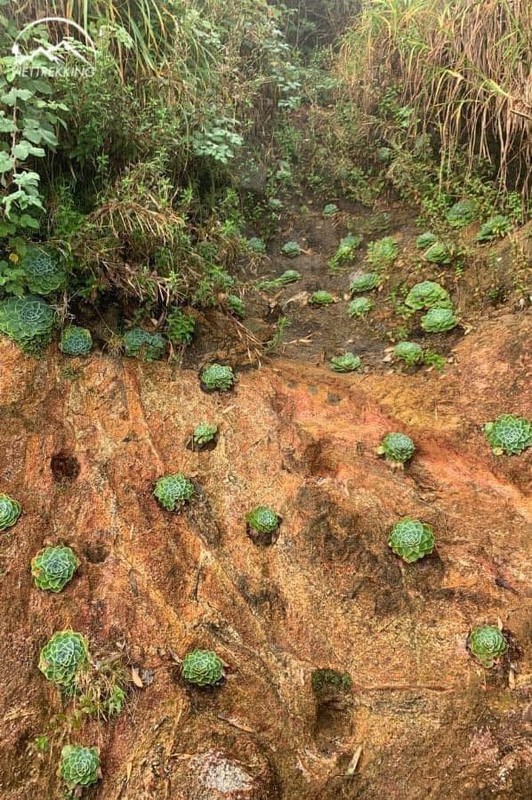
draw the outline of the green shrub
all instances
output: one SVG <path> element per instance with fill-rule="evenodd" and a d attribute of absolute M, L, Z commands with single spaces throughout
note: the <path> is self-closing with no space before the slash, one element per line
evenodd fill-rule
<path fill-rule="evenodd" d="M 72 684 L 79 673 L 87 668 L 89 656 L 88 649 L 88 642 L 82 634 L 69 630 L 55 633 L 40 652 L 39 667 L 47 679 L 56 685 L 68 688 Z"/>
<path fill-rule="evenodd" d="M 55 312 L 45 301 L 38 297 L 29 295 L 19 298 L 11 297 L 0 301 L 0 332 L 8 336 L 27 354 L 36 356 L 40 355 L 45 347 L 50 343 L 55 320 Z"/>
<path fill-rule="evenodd" d="M 166 343 L 164 337 L 159 333 L 150 333 L 140 328 L 133 328 L 125 333 L 123 337 L 124 352 L 127 357 L 135 357 L 143 360 L 149 362 L 162 358 L 166 349 Z"/>
<path fill-rule="evenodd" d="M 281 254 L 288 258 L 293 258 L 297 257 L 301 255 L 301 249 L 298 243 L 293 241 L 289 241 L 284 244 L 281 249 Z"/>
<path fill-rule="evenodd" d="M 235 378 L 232 368 L 230 366 L 213 363 L 202 370 L 200 378 L 201 384 L 205 390 L 212 392 L 217 391 L 225 392 L 230 390 L 234 386 Z"/>
<path fill-rule="evenodd" d="M 446 213 L 446 220 L 453 228 L 461 228 L 466 226 L 477 219 L 477 208 L 475 202 L 466 198 L 454 204 Z"/>
<path fill-rule="evenodd" d="M 406 366 L 412 366 L 423 361 L 423 351 L 421 346 L 416 343 L 407 341 L 403 341 L 396 344 L 393 351 L 395 357 L 405 362 Z"/>
<path fill-rule="evenodd" d="M 416 239 L 416 248 L 425 250 L 437 242 L 437 236 L 431 232 L 427 232 L 419 235 Z"/>
<path fill-rule="evenodd" d="M 436 307 L 430 309 L 426 315 L 421 320 L 421 326 L 425 332 L 434 333 L 445 332 L 455 328 L 458 322 L 451 309 Z"/>
<path fill-rule="evenodd" d="M 38 295 L 48 295 L 64 287 L 66 282 L 66 277 L 64 272 L 61 268 L 58 263 L 47 251 L 40 247 L 29 245 L 18 266 L 24 271 L 26 283 L 30 293 Z"/>
<path fill-rule="evenodd" d="M 193 338 L 196 326 L 196 321 L 194 317 L 188 314 L 183 313 L 180 308 L 174 308 L 168 314 L 166 322 L 166 331 L 168 339 L 175 345 L 190 345 Z"/>
<path fill-rule="evenodd" d="M 310 305 L 323 306 L 329 305 L 335 303 L 334 297 L 328 292 L 324 290 L 319 290 L 311 294 L 308 301 Z"/>
<path fill-rule="evenodd" d="M 329 203 L 324 206 L 323 211 L 324 216 L 333 216 L 338 213 L 339 209 L 337 205 L 333 203 Z"/>
<path fill-rule="evenodd" d="M 61 752 L 60 775 L 65 782 L 69 790 L 74 792 L 80 788 L 95 784 L 100 779 L 100 764 L 99 749 L 95 747 L 90 748 L 77 745 L 68 745 L 63 748 Z"/>
<path fill-rule="evenodd" d="M 378 455 L 384 455 L 386 459 L 396 465 L 402 465 L 411 459 L 415 451 L 415 447 L 414 443 L 410 437 L 401 433 L 390 433 L 384 437 L 377 451 Z"/>
<path fill-rule="evenodd" d="M 72 356 L 85 356 L 89 354 L 92 348 L 92 337 L 90 331 L 86 328 L 75 326 L 69 326 L 63 330 L 59 346 L 62 353 Z"/>
<path fill-rule="evenodd" d="M 361 366 L 361 359 L 350 351 L 340 356 L 334 357 L 330 360 L 331 365 L 331 369 L 336 372 L 343 373 L 351 372 L 357 369 Z"/>
<path fill-rule="evenodd" d="M 432 527 L 417 520 L 406 517 L 398 522 L 393 528 L 391 532 L 388 544 L 394 553 L 399 556 L 407 563 L 412 563 L 433 552 L 435 543 Z"/>
<path fill-rule="evenodd" d="M 373 290 L 379 287 L 382 282 L 380 276 L 376 273 L 363 273 L 355 277 L 350 284 L 350 291 L 352 294 L 365 292 Z"/>
<path fill-rule="evenodd" d="M 193 447 L 200 448 L 215 441 L 218 431 L 218 427 L 215 425 L 211 425 L 204 422 L 197 425 L 193 432 L 192 439 Z"/>
<path fill-rule="evenodd" d="M 193 498 L 196 492 L 194 484 L 181 473 L 175 473 L 163 477 L 157 480 L 153 494 L 160 504 L 168 511 L 176 511 L 180 509 Z"/>
<path fill-rule="evenodd" d="M 367 258 L 370 264 L 377 268 L 381 268 L 391 266 L 398 256 L 399 250 L 397 241 L 391 235 L 372 242 L 368 245 Z"/>
<path fill-rule="evenodd" d="M 510 221 L 507 217 L 500 215 L 496 215 L 482 225 L 476 239 L 479 242 L 488 242 L 494 239 L 503 237 L 507 235 L 511 229 L 512 226 Z"/>
<path fill-rule="evenodd" d="M 519 454 L 532 445 L 532 424 L 528 419 L 507 414 L 498 417 L 495 421 L 484 424 L 484 430 L 489 443 L 495 455 L 507 454 L 505 455 Z"/>
<path fill-rule="evenodd" d="M 328 266 L 333 270 L 337 269 L 353 260 L 356 256 L 356 252 L 362 242 L 362 237 L 350 233 L 340 241 L 340 243 L 335 253 L 328 262 Z"/>
<path fill-rule="evenodd" d="M 264 291 L 270 291 L 279 289 L 289 284 L 299 281 L 301 277 L 300 273 L 295 270 L 286 270 L 279 278 L 261 280 L 257 285 L 258 289 Z"/>
<path fill-rule="evenodd" d="M 6 494 L 0 494 L 0 531 L 3 531 L 15 525 L 19 518 L 22 510 L 19 503 Z"/>
<path fill-rule="evenodd" d="M 374 304 L 369 298 L 363 297 L 356 297 L 349 303 L 348 308 L 348 314 L 351 318 L 364 316 L 368 313 L 374 308 Z"/>
<path fill-rule="evenodd" d="M 227 303 L 228 307 L 233 314 L 240 319 L 244 319 L 246 314 L 246 310 L 245 305 L 241 298 L 236 295 L 232 294 L 227 297 Z"/>
<path fill-rule="evenodd" d="M 452 303 L 448 293 L 440 284 L 430 281 L 423 281 L 413 286 L 409 292 L 405 300 L 405 304 L 408 308 L 413 310 L 430 309 L 438 307 L 441 308 L 452 308 Z"/>
<path fill-rule="evenodd" d="M 488 625 L 476 627 L 471 631 L 468 642 L 470 651 L 474 656 L 484 667 L 489 668 L 493 667 L 496 662 L 507 650 L 508 646 L 505 637 L 497 627 Z"/>
<path fill-rule="evenodd" d="M 80 562 L 71 548 L 66 546 L 48 546 L 39 552 L 31 561 L 31 572 L 37 587 L 46 590 L 56 593 L 60 592 L 71 580 Z"/>
<path fill-rule="evenodd" d="M 452 255 L 450 250 L 444 243 L 436 242 L 425 251 L 424 258 L 431 263 L 446 265 L 450 263 L 452 259 Z"/>
<path fill-rule="evenodd" d="M 260 534 L 272 534 L 276 532 L 280 523 L 280 518 L 272 509 L 266 506 L 257 506 L 246 516 L 246 520 L 250 528 Z"/>
<path fill-rule="evenodd" d="M 247 240 L 247 245 L 252 252 L 259 254 L 266 254 L 266 245 L 262 239 L 257 237 L 252 237 Z"/>
<path fill-rule="evenodd" d="M 200 687 L 213 686 L 219 683 L 224 678 L 224 664 L 214 651 L 197 649 L 190 652 L 184 657 L 182 664 L 182 677 L 186 682 Z"/>

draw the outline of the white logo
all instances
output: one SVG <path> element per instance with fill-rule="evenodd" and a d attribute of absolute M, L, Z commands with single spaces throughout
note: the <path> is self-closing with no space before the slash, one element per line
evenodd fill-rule
<path fill-rule="evenodd" d="M 94 74 L 94 60 L 97 53 L 96 45 L 85 29 L 73 20 L 61 17 L 50 16 L 36 20 L 26 25 L 18 34 L 12 46 L 11 51 L 19 72 L 23 74 L 69 75 L 90 76 Z M 82 37 L 82 41 L 69 35 L 64 35 L 55 42 L 46 41 L 41 38 L 33 39 L 35 46 L 31 48 L 32 37 L 27 35 L 34 27 L 59 23 L 64 28 L 72 28 Z"/>

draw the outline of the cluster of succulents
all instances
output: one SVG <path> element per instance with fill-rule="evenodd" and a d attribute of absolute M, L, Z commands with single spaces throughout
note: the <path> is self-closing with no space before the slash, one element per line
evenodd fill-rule
<path fill-rule="evenodd" d="M 446 332 L 454 328 L 458 325 L 458 321 L 452 310 L 448 308 L 435 307 L 430 309 L 427 313 L 421 320 L 421 326 L 426 333 L 437 333 Z"/>
<path fill-rule="evenodd" d="M 203 422 L 196 426 L 192 435 L 192 443 L 195 449 L 199 449 L 215 441 L 218 431 L 218 427 L 215 425 L 210 425 L 209 423 Z"/>
<path fill-rule="evenodd" d="M 336 303 L 335 302 L 335 298 L 328 292 L 324 290 L 317 290 L 310 295 L 308 302 L 311 305 L 320 306 L 324 306 Z"/>
<path fill-rule="evenodd" d="M 257 237 L 252 237 L 247 240 L 247 245 L 249 249 L 253 252 L 257 254 L 266 254 L 266 244 L 261 238 Z"/>
<path fill-rule="evenodd" d="M 267 279 L 259 281 L 257 285 L 260 291 L 274 291 L 278 289 L 281 289 L 285 286 L 298 281 L 301 279 L 301 274 L 296 270 L 286 270 L 283 274 L 274 279 Z"/>
<path fill-rule="evenodd" d="M 197 649 L 190 652 L 184 657 L 181 667 L 181 673 L 183 678 L 186 682 L 202 688 L 205 687 L 216 686 L 225 677 L 224 664 L 214 651 Z"/>
<path fill-rule="evenodd" d="M 205 367 L 202 371 L 200 376 L 200 380 L 202 388 L 209 392 L 219 391 L 224 392 L 231 390 L 235 382 L 235 376 L 231 366 L 214 363 Z"/>
<path fill-rule="evenodd" d="M 348 304 L 348 314 L 351 318 L 364 316 L 374 308 L 374 303 L 368 297 L 356 297 Z"/>
<path fill-rule="evenodd" d="M 48 680 L 60 687 L 69 688 L 73 683 L 79 673 L 87 668 L 89 660 L 88 642 L 82 634 L 69 630 L 56 632 L 41 650 L 38 667 Z"/>
<path fill-rule="evenodd" d="M 399 250 L 397 241 L 392 236 L 387 236 L 368 244 L 367 260 L 375 267 L 384 267 L 391 266 L 398 256 Z"/>
<path fill-rule="evenodd" d="M 453 228 L 461 228 L 466 226 L 477 219 L 478 213 L 476 203 L 470 199 L 465 199 L 455 203 L 446 213 L 446 220 Z"/>
<path fill-rule="evenodd" d="M 415 451 L 415 446 L 413 440 L 405 434 L 399 433 L 390 433 L 385 436 L 377 450 L 377 454 L 385 456 L 386 460 L 395 465 L 401 466 L 411 459 Z"/>
<path fill-rule="evenodd" d="M 43 350 L 51 341 L 53 328 L 56 320 L 55 312 L 42 298 L 30 295 L 22 297 L 10 297 L 0 301 L 0 332 L 12 339 L 25 353 L 36 356 L 41 354 Z"/>
<path fill-rule="evenodd" d="M 234 315 L 240 319 L 244 318 L 246 314 L 246 310 L 245 305 L 241 298 L 234 294 L 230 294 L 227 298 L 227 305 L 229 309 Z"/>
<path fill-rule="evenodd" d="M 406 517 L 395 524 L 391 531 L 388 544 L 392 551 L 403 559 L 406 563 L 412 563 L 432 553 L 435 546 L 435 540 L 432 528 L 428 525 L 417 520 Z"/>
<path fill-rule="evenodd" d="M 434 233 L 430 232 L 426 232 L 416 237 L 416 248 L 425 250 L 438 241 L 437 237 Z"/>
<path fill-rule="evenodd" d="M 519 454 L 528 448 L 532 446 L 532 422 L 524 417 L 519 417 L 509 414 L 503 414 L 494 421 L 484 424 L 484 430 L 489 443 L 495 455 L 500 455 L 504 454 L 509 455 Z"/>
<path fill-rule="evenodd" d="M 80 788 L 90 786 L 96 783 L 101 778 L 99 748 L 93 747 L 86 747 L 79 745 L 66 745 L 61 751 L 60 774 L 68 789 L 74 792 Z"/>
<path fill-rule="evenodd" d="M 403 361 L 406 365 L 410 367 L 423 361 L 423 349 L 419 344 L 407 341 L 401 341 L 396 344 L 393 350 L 394 357 Z"/>
<path fill-rule="evenodd" d="M 1 493 L 0 496 L 0 532 L 5 530 L 15 525 L 21 514 L 21 505 L 7 494 Z"/>
<path fill-rule="evenodd" d="M 93 342 L 91 334 L 89 330 L 85 328 L 76 326 L 69 326 L 63 330 L 59 346 L 60 349 L 64 354 L 72 356 L 87 356 L 91 351 Z"/>
<path fill-rule="evenodd" d="M 334 669 L 320 668 L 313 671 L 311 677 L 311 684 L 313 692 L 318 695 L 331 691 L 336 692 L 350 692 L 352 688 L 352 679 L 349 673 L 342 673 Z"/>
<path fill-rule="evenodd" d="M 167 510 L 172 512 L 179 510 L 194 497 L 196 490 L 194 485 L 183 473 L 174 473 L 163 477 L 157 480 L 153 494 L 160 504 Z"/>
<path fill-rule="evenodd" d="M 124 352 L 127 357 L 135 357 L 143 360 L 149 362 L 162 358 L 166 349 L 166 342 L 163 336 L 159 333 L 151 333 L 139 328 L 133 328 L 124 333 L 123 340 Z"/>
<path fill-rule="evenodd" d="M 468 642 L 469 648 L 474 657 L 486 668 L 492 668 L 509 647 L 506 639 L 498 627 L 490 625 L 482 625 L 474 628 L 470 633 Z"/>
<path fill-rule="evenodd" d="M 500 215 L 496 215 L 485 222 L 481 227 L 477 235 L 476 240 L 481 243 L 485 242 L 489 242 L 497 238 L 501 238 L 507 235 L 512 226 L 510 221 L 507 217 Z"/>
<path fill-rule="evenodd" d="M 293 241 L 287 241 L 281 248 L 281 252 L 285 257 L 290 258 L 295 258 L 301 255 L 301 247 L 297 242 Z"/>
<path fill-rule="evenodd" d="M 277 530 L 280 523 L 280 519 L 276 512 L 267 506 L 257 506 L 246 516 L 246 520 L 249 527 L 258 534 L 274 534 Z"/>
<path fill-rule="evenodd" d="M 374 272 L 363 273 L 354 277 L 350 284 L 349 288 L 351 293 L 354 294 L 367 292 L 375 289 L 379 287 L 382 281 L 382 280 L 379 274 Z"/>
<path fill-rule="evenodd" d="M 345 373 L 354 371 L 361 367 L 361 360 L 359 356 L 357 356 L 351 352 L 346 352 L 345 354 L 334 357 L 330 360 L 331 368 L 334 372 Z"/>
<path fill-rule="evenodd" d="M 31 561 L 31 571 L 36 587 L 56 593 L 60 592 L 71 580 L 80 562 L 73 550 L 67 546 L 47 546 L 37 554 Z"/>
<path fill-rule="evenodd" d="M 423 281 L 413 286 L 408 293 L 405 302 L 406 307 L 414 311 L 425 309 L 440 308 L 452 308 L 452 303 L 448 292 L 438 283 L 431 281 Z"/>
<path fill-rule="evenodd" d="M 445 265 L 450 263 L 452 259 L 452 253 L 449 247 L 443 243 L 438 241 L 433 244 L 425 251 L 424 256 L 425 260 L 431 263 Z"/>
<path fill-rule="evenodd" d="M 343 265 L 353 260 L 356 254 L 356 251 L 360 246 L 362 242 L 362 237 L 349 233 L 346 237 L 342 238 L 338 247 L 335 253 L 328 262 L 328 266 L 333 270 L 337 269 Z"/>
<path fill-rule="evenodd" d="M 190 345 L 194 336 L 196 325 L 196 320 L 192 315 L 184 313 L 180 308 L 174 308 L 168 313 L 166 321 L 166 331 L 168 338 L 174 345 L 182 346 Z"/>
<path fill-rule="evenodd" d="M 334 203 L 329 203 L 324 206 L 323 211 L 323 215 L 326 216 L 333 216 L 338 213 L 339 209 L 337 205 Z"/>
<path fill-rule="evenodd" d="M 18 267 L 25 272 L 25 282 L 30 293 L 38 295 L 46 296 L 60 289 L 65 285 L 66 277 L 64 272 L 56 258 L 52 257 L 48 251 L 41 247 L 30 245 L 21 259 Z"/>

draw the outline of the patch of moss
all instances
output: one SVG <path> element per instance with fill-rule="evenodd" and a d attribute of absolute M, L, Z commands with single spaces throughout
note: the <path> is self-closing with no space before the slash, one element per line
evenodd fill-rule
<path fill-rule="evenodd" d="M 313 692 L 318 695 L 331 690 L 346 693 L 351 691 L 352 687 L 352 680 L 349 673 L 342 673 L 336 670 L 327 668 L 323 669 L 317 669 L 312 672 L 311 683 Z"/>

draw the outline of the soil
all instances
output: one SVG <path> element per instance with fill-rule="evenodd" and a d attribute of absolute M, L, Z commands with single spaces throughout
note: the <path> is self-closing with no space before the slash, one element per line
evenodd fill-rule
<path fill-rule="evenodd" d="M 326 219 L 305 200 L 310 211 L 289 210 L 266 260 L 255 267 L 259 277 L 298 268 L 303 279 L 275 296 L 247 291 L 248 329 L 214 311 L 200 319 L 200 335 L 182 363 L 145 363 L 97 353 L 86 359 L 68 359 L 52 347 L 41 361 L 31 360 L 4 339 L 0 343 L 0 489 L 20 501 L 24 513 L 15 527 L 0 535 L 0 614 L 4 624 L 0 644 L 2 756 L 0 767 L 0 795 L 3 800 L 58 799 L 64 796 L 56 770 L 61 747 L 68 742 L 100 747 L 103 779 L 83 794 L 90 800 L 356 800 L 488 800 L 532 797 L 532 585 L 530 477 L 532 449 L 513 457 L 494 457 L 481 426 L 505 411 L 530 417 L 530 319 L 515 298 L 523 264 L 487 275 L 485 269 L 430 270 L 413 255 L 413 212 L 388 205 L 391 222 L 385 233 L 400 236 L 401 254 L 367 321 L 350 321 L 345 312 L 350 269 L 332 275 L 326 264 L 346 230 L 376 226 L 371 212 L 344 205 L 337 218 Z M 86 634 L 94 660 L 117 655 L 132 675 L 126 710 L 116 719 L 79 718 L 37 669 L 39 651 L 54 631 L 71 628 Z M 390 361 L 387 350 L 405 322 L 397 313 L 394 288 L 438 276 L 451 291 L 464 326 L 447 336 L 422 338 L 412 322 L 414 339 L 449 359 L 443 373 L 427 367 L 404 373 Z M 72 545 L 83 564 L 62 594 L 50 595 L 33 587 L 29 561 L 47 543 Z M 408 514 L 434 527 L 437 544 L 434 554 L 413 565 L 402 564 L 387 547 L 387 533 L 397 519 Z M 215 649 L 227 666 L 225 684 L 210 691 L 197 691 L 181 683 L 178 661 L 193 647 Z M 478 666 L 467 651 L 467 636 L 473 624 L 501 624 L 510 644 L 507 655 L 490 671 Z M 198 498 L 178 515 L 162 510 L 151 495 L 159 476 L 182 470 L 198 487 Z M 207 395 L 200 390 L 197 367 L 218 356 L 237 367 L 238 383 L 233 393 Z M 374 453 L 385 432 L 406 431 L 416 443 L 416 455 L 404 471 L 395 471 Z M 257 504 L 271 505 L 283 519 L 277 539 L 265 548 L 247 536 L 245 516 Z M 311 673 L 320 667 L 351 674 L 353 689 L 335 701 L 319 703 L 311 687 Z M 205 419 L 220 426 L 216 449 L 194 453 L 184 445 L 196 423 Z M 337 376 L 324 361 L 347 347 L 363 358 L 363 371 Z M 334 306 L 314 310 L 296 295 L 326 288 L 339 298 Z M 292 324 L 267 358 L 258 345 L 273 338 L 276 319 L 287 314 Z M 276 253 L 287 238 L 299 240 L 306 252 L 291 263 Z M 487 287 L 505 280 L 507 295 L 499 306 L 481 302 Z M 510 251 L 501 244 L 497 263 L 507 266 Z"/>

